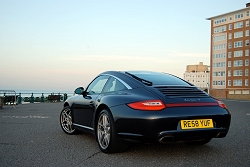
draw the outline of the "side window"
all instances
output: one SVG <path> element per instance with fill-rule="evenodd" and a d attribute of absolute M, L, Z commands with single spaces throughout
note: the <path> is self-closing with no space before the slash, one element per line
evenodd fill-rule
<path fill-rule="evenodd" d="M 89 95 L 94 94 L 100 94 L 102 92 L 103 88 L 107 81 L 109 77 L 110 76 L 103 75 L 105 76 L 100 76 L 98 77 L 94 80 L 92 82 L 88 87 L 86 91 Z"/>
<path fill-rule="evenodd" d="M 107 92 L 118 91 L 127 89 L 120 81 L 113 77 L 111 77 L 104 89 L 104 92 Z"/>

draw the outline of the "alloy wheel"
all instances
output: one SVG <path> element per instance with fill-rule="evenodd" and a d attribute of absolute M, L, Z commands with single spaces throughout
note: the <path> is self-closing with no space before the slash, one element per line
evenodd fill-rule
<path fill-rule="evenodd" d="M 100 145 L 102 149 L 106 149 L 109 145 L 110 141 L 110 124 L 109 117 L 104 113 L 102 113 L 99 118 L 98 121 L 98 125 L 97 129 L 98 133 L 97 131 L 99 145 Z"/>
<path fill-rule="evenodd" d="M 70 108 L 67 108 L 63 110 L 61 114 L 61 125 L 63 129 L 66 133 L 72 134 L 75 130 L 72 126 L 72 119 L 71 112 Z"/>

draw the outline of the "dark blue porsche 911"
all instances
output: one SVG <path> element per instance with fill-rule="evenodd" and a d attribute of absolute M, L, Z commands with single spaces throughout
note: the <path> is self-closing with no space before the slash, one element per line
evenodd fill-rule
<path fill-rule="evenodd" d="M 86 88 L 80 87 L 75 90 L 75 95 L 67 99 L 64 104 L 64 107 L 60 115 L 60 123 L 64 132 L 71 135 L 81 131 L 89 131 L 95 135 L 99 146 L 102 152 L 109 153 L 125 151 L 128 147 L 130 141 L 138 141 L 148 143 L 159 142 L 163 143 L 174 142 L 184 142 L 188 144 L 193 144 L 200 145 L 208 143 L 213 138 L 222 138 L 227 135 L 229 128 L 231 119 L 231 115 L 224 103 L 212 97 L 208 94 L 191 84 L 175 76 L 164 73 L 144 71 L 110 71 L 99 74 Z"/>

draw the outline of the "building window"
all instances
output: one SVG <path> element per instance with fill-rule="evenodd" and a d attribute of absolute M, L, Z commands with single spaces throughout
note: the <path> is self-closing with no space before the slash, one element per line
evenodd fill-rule
<path fill-rule="evenodd" d="M 226 58 L 226 53 L 220 53 L 218 54 L 213 54 L 213 59 Z"/>
<path fill-rule="evenodd" d="M 216 45 L 214 46 L 214 50 L 222 50 L 226 49 L 226 44 L 219 44 L 221 45 Z"/>
<path fill-rule="evenodd" d="M 226 67 L 226 63 L 224 62 L 223 61 L 221 67 Z"/>
<path fill-rule="evenodd" d="M 225 85 L 225 81 L 223 80 L 221 81 L 213 81 L 213 85 Z"/>
<path fill-rule="evenodd" d="M 214 24 L 218 24 L 226 22 L 226 18 L 219 18 L 221 19 L 214 20 Z"/>
<path fill-rule="evenodd" d="M 248 86 L 248 79 L 245 79 L 245 86 Z"/>
<path fill-rule="evenodd" d="M 222 35 L 218 36 L 215 36 L 214 38 L 214 42 L 219 41 L 227 40 L 226 39 L 226 35 Z"/>
<path fill-rule="evenodd" d="M 247 58 L 245 61 L 245 66 L 249 66 L 249 60 Z"/>
<path fill-rule="evenodd" d="M 217 33 L 226 31 L 226 25 L 225 25 L 223 26 L 222 26 L 214 28 L 214 33 Z"/>
<path fill-rule="evenodd" d="M 228 76 L 231 76 L 231 70 L 228 71 Z"/>
<path fill-rule="evenodd" d="M 249 46 L 249 40 L 246 40 L 245 43 L 246 46 Z"/>
<path fill-rule="evenodd" d="M 229 41 L 228 48 L 232 48 L 232 43 L 230 42 Z"/>
<path fill-rule="evenodd" d="M 216 68 L 226 67 L 225 66 L 225 62 L 216 62 L 218 63 L 213 63 L 213 67 Z"/>
<path fill-rule="evenodd" d="M 245 36 L 249 36 L 249 30 L 246 30 L 245 32 Z"/>
<path fill-rule="evenodd" d="M 243 66 L 243 61 L 241 60 L 238 60 L 234 61 L 234 67 Z"/>
<path fill-rule="evenodd" d="M 243 41 L 237 41 L 235 42 L 234 43 L 234 48 L 243 47 Z"/>
<path fill-rule="evenodd" d="M 232 39 L 232 34 L 230 32 L 228 38 L 231 39 Z"/>
<path fill-rule="evenodd" d="M 243 12 L 235 14 L 235 19 L 243 18 Z"/>
<path fill-rule="evenodd" d="M 232 16 L 231 17 L 230 15 L 229 20 L 232 20 Z"/>
<path fill-rule="evenodd" d="M 246 16 L 249 16 L 249 11 L 247 11 L 246 14 Z"/>
<path fill-rule="evenodd" d="M 228 86 L 231 86 L 231 80 L 228 80 Z"/>
<path fill-rule="evenodd" d="M 228 61 L 228 67 L 231 67 L 231 61 Z"/>
<path fill-rule="evenodd" d="M 240 51 L 234 51 L 234 57 L 242 57 L 243 55 L 243 50 L 238 50 Z"/>
<path fill-rule="evenodd" d="M 241 79 L 239 80 L 234 80 L 234 86 L 242 86 L 242 80 Z"/>
<path fill-rule="evenodd" d="M 232 53 L 230 52 L 228 52 L 228 58 L 231 58 L 232 57 Z"/>
<path fill-rule="evenodd" d="M 249 56 L 249 50 L 245 50 L 245 56 Z"/>
<path fill-rule="evenodd" d="M 229 30 L 232 30 L 232 24 L 229 24 Z"/>
<path fill-rule="evenodd" d="M 245 69 L 245 76 L 248 76 L 249 74 L 249 70 L 247 69 Z"/>
<path fill-rule="evenodd" d="M 232 75 L 237 76 L 242 76 L 242 70 L 234 70 L 234 74 Z"/>
<path fill-rule="evenodd" d="M 243 37 L 243 31 L 238 31 L 240 32 L 235 32 L 234 34 L 234 38 L 238 38 Z"/>
<path fill-rule="evenodd" d="M 249 20 L 246 20 L 246 27 L 250 26 L 249 25 Z"/>
<path fill-rule="evenodd" d="M 218 72 L 213 72 L 213 76 L 225 76 L 225 71 L 220 71 Z M 204 76 L 203 75 L 203 77 L 204 77 Z"/>
<path fill-rule="evenodd" d="M 234 23 L 234 29 L 242 28 L 243 26 L 243 22 L 242 21 L 240 22 Z"/>

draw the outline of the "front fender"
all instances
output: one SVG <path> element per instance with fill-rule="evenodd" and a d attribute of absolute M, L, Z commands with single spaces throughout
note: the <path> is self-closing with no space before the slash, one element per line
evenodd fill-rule
<path fill-rule="evenodd" d="M 73 96 L 68 98 L 64 103 L 64 107 L 69 106 L 71 107 L 74 102 L 74 101 L 76 98 L 77 97 L 80 95 L 75 95 Z"/>

